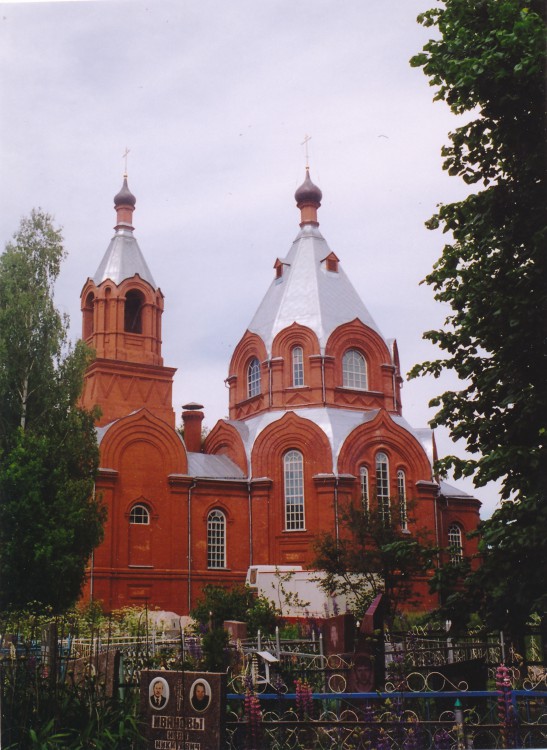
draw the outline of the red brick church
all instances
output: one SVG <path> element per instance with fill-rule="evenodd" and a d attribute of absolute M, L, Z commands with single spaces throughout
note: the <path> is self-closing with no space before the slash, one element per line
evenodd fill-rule
<path fill-rule="evenodd" d="M 105 537 L 90 563 L 84 598 L 101 601 L 106 610 L 142 604 L 186 614 L 200 596 L 204 584 L 243 582 L 250 564 L 311 565 L 314 539 L 321 531 L 339 532 L 339 509 L 349 501 L 372 507 L 398 521 L 404 533 L 414 534 L 417 525 L 428 530 L 439 545 L 471 553 L 465 533 L 478 526 L 479 501 L 435 478 L 431 470 L 436 448 L 431 429 L 414 429 L 402 416 L 400 367 L 396 341 L 385 339 L 319 230 L 318 211 L 323 196 L 306 171 L 306 179 L 294 194 L 301 218 L 299 231 L 287 254 L 276 258 L 272 283 L 234 351 L 228 370 L 229 419 L 219 421 L 201 445 L 202 406 L 190 404 L 183 408 L 184 439 L 178 434 L 172 403 L 172 380 L 176 369 L 163 365 L 161 328 L 164 299 L 134 235 L 133 216 L 136 200 L 125 181 L 114 201 L 117 218 L 114 235 L 94 276 L 87 280 L 81 294 L 84 340 L 95 349 L 96 358 L 87 371 L 83 400 L 85 407 L 100 406 L 102 414 L 97 426 L 101 458 L 96 487 L 108 509 Z M 422 583 L 424 609 L 438 604 Z M 411 521 L 406 509 L 412 500 L 416 521 Z"/>

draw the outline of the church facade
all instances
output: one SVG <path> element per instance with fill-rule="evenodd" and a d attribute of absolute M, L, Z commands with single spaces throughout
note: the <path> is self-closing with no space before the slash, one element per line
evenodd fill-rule
<path fill-rule="evenodd" d="M 173 368 L 163 365 L 161 327 L 164 299 L 134 235 L 133 216 L 136 202 L 126 180 L 114 200 L 117 221 L 114 236 L 93 277 L 88 279 L 81 292 L 82 337 L 97 355 L 86 374 L 82 404 L 89 408 L 98 405 L 102 414 L 97 424 L 101 460 L 95 488 L 108 509 L 104 541 L 93 553 L 82 600 L 99 600 L 106 611 L 139 604 L 187 614 L 199 598 L 205 583 L 228 585 L 244 581 L 249 565 L 299 565 L 309 569 L 314 558 L 313 542 L 323 531 L 341 535 L 341 509 L 349 503 L 378 512 L 411 537 L 420 529 L 439 547 L 450 547 L 454 556 L 477 551 L 465 534 L 479 523 L 479 501 L 434 477 L 435 442 L 431 429 L 413 429 L 402 415 L 400 367 L 396 341 L 385 339 L 319 230 L 318 211 L 323 196 L 306 171 L 306 178 L 294 196 L 300 213 L 300 229 L 287 255 L 275 259 L 273 281 L 233 353 L 228 371 L 229 419 L 219 421 L 201 444 L 202 406 L 192 403 L 182 408 L 183 438 L 176 427 L 172 401 Z M 438 604 L 423 579 L 414 584 L 423 610 Z"/>

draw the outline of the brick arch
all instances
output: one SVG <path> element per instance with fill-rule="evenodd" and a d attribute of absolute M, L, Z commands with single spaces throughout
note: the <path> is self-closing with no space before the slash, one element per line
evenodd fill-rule
<path fill-rule="evenodd" d="M 100 444 L 101 458 L 102 467 L 117 468 L 123 460 L 123 455 L 132 446 L 139 444 L 148 445 L 151 451 L 159 453 L 167 475 L 174 473 L 185 474 L 188 470 L 188 462 L 185 448 L 178 434 L 163 421 L 155 417 L 145 409 L 116 421 L 110 426 Z"/>
<path fill-rule="evenodd" d="M 234 426 L 221 419 L 207 436 L 204 445 L 204 452 L 211 455 L 227 455 L 246 475 L 248 472 L 248 463 L 244 445 L 241 436 Z"/>
<path fill-rule="evenodd" d="M 357 427 L 348 435 L 341 448 L 338 461 L 338 473 L 346 473 L 358 476 L 360 465 L 365 464 L 374 471 L 375 454 L 380 451 L 385 452 L 388 456 L 392 473 L 401 468 L 407 473 L 407 482 L 431 481 L 432 469 L 424 449 L 416 438 L 409 432 L 395 423 L 385 410 L 381 410 L 375 419 Z"/>
<path fill-rule="evenodd" d="M 284 387 L 291 387 L 293 384 L 292 361 L 292 351 L 294 347 L 299 346 L 303 349 L 303 354 L 304 386 L 310 386 L 313 382 L 310 359 L 311 355 L 320 355 L 320 347 L 318 339 L 315 333 L 310 329 L 295 322 L 288 327 L 282 330 L 275 338 L 272 345 L 272 358 L 279 358 L 283 360 L 282 367 L 282 377 L 281 381 Z"/>
<path fill-rule="evenodd" d="M 383 391 L 383 379 L 381 366 L 387 364 L 392 365 L 392 357 L 382 337 L 356 318 L 353 322 L 343 324 L 335 329 L 330 335 L 325 348 L 326 355 L 334 358 L 334 386 L 342 386 L 342 358 L 347 349 L 356 349 L 364 355 L 367 364 L 368 390 Z"/>
<path fill-rule="evenodd" d="M 263 341 L 258 335 L 247 330 L 244 335 L 237 345 L 232 356 L 230 364 L 230 376 L 235 375 L 239 379 L 242 375 L 246 375 L 246 368 L 249 362 L 253 357 L 257 357 L 261 363 L 267 358 L 267 352 Z"/>
<path fill-rule="evenodd" d="M 253 476 L 267 476 L 279 479 L 281 458 L 289 449 L 299 450 L 304 455 L 305 465 L 309 478 L 316 474 L 332 472 L 333 463 L 331 446 L 323 430 L 309 420 L 296 415 L 292 412 L 288 412 L 280 419 L 266 427 L 257 438 L 252 449 L 252 464 Z"/>
<path fill-rule="evenodd" d="M 265 346 L 261 338 L 256 334 L 247 331 L 237 345 L 231 360 L 228 381 L 230 388 L 230 406 L 232 410 L 236 405 L 248 400 L 247 383 L 247 369 L 252 359 L 256 357 L 259 361 L 261 368 L 260 394 L 252 398 L 259 400 L 255 408 L 262 406 L 262 401 L 268 390 L 268 375 L 262 363 L 268 358 Z M 231 416 L 235 416 L 231 411 Z"/>
<path fill-rule="evenodd" d="M 209 515 L 212 511 L 217 510 L 221 511 L 224 514 L 227 526 L 234 524 L 234 514 L 227 502 L 219 496 L 214 498 L 210 499 L 202 511 L 201 517 L 202 521 L 206 523 Z"/>

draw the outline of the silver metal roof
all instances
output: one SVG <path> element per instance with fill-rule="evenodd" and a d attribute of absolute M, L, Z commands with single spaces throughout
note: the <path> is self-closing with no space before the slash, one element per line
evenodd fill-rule
<path fill-rule="evenodd" d="M 472 498 L 473 496 L 466 492 L 451 485 L 446 482 L 441 480 L 439 483 L 440 487 L 440 494 L 445 497 L 450 498 L 450 497 L 457 498 Z"/>
<path fill-rule="evenodd" d="M 298 234 L 286 258 L 280 260 L 284 263 L 282 276 L 273 281 L 249 326 L 249 330 L 261 337 L 270 356 L 273 339 L 281 331 L 295 322 L 308 327 L 316 333 L 323 353 L 329 336 L 340 325 L 358 319 L 382 336 L 381 332 L 340 265 L 337 272 L 327 271 L 324 261 L 331 251 L 316 225 L 305 225 Z"/>
<path fill-rule="evenodd" d="M 325 471 L 338 474 L 338 460 L 341 448 L 349 434 L 356 428 L 375 419 L 379 410 L 362 411 L 339 409 L 328 407 L 318 408 L 305 408 L 290 410 L 296 415 L 312 422 L 322 430 L 328 439 L 332 453 L 333 463 L 331 467 L 325 467 Z M 283 410 L 273 410 L 248 419 L 244 422 L 225 420 L 239 432 L 243 442 L 250 470 L 250 476 L 253 476 L 251 461 L 252 450 L 257 438 L 263 430 L 271 424 L 283 418 L 287 411 Z M 421 444 L 432 464 L 432 435 L 429 447 L 424 434 L 432 430 L 416 430 L 411 427 L 406 420 L 395 415 L 389 415 L 394 422 L 414 436 Z"/>
<path fill-rule="evenodd" d="M 117 286 L 123 281 L 137 274 L 151 285 L 154 289 L 158 288 L 131 229 L 127 228 L 119 228 L 113 237 L 101 262 L 94 276 L 93 280 L 97 286 L 107 279 L 111 279 Z"/>
<path fill-rule="evenodd" d="M 228 457 L 224 455 L 210 455 L 199 453 L 188 452 L 188 475 L 195 477 L 218 479 L 244 479 L 246 474 Z"/>

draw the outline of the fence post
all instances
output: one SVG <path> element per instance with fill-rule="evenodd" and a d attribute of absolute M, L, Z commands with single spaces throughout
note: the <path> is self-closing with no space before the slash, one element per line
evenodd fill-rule
<path fill-rule="evenodd" d="M 458 697 L 455 702 L 454 707 L 454 713 L 456 725 L 457 739 L 457 750 L 465 750 L 465 741 L 463 719 L 463 711 L 461 702 Z"/>

